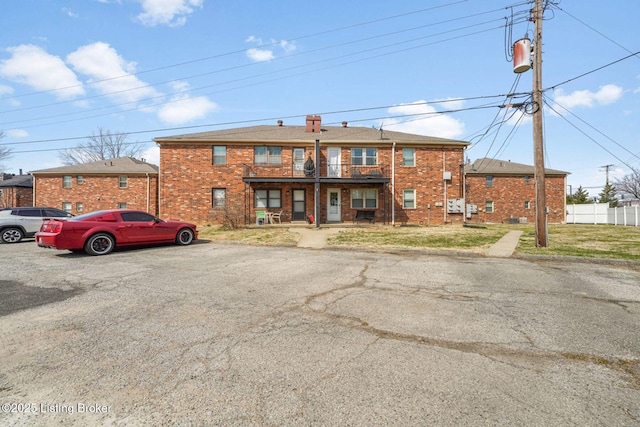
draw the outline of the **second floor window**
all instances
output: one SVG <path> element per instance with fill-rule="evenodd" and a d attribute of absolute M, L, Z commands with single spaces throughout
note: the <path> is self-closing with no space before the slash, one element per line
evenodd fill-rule
<path fill-rule="evenodd" d="M 225 165 L 226 163 L 226 146 L 213 146 L 213 164 L 216 165 Z"/>
<path fill-rule="evenodd" d="M 377 148 L 351 148 L 351 164 L 354 166 L 377 166 Z"/>
<path fill-rule="evenodd" d="M 119 188 L 127 188 L 128 186 L 128 177 L 126 176 L 119 176 Z"/>
<path fill-rule="evenodd" d="M 282 147 L 276 146 L 258 146 L 254 148 L 254 164 L 259 165 L 278 165 L 282 164 Z"/>
<path fill-rule="evenodd" d="M 63 182 L 62 184 L 63 188 L 71 188 L 72 186 L 72 176 L 63 176 Z"/>
<path fill-rule="evenodd" d="M 402 153 L 402 165 L 405 166 L 415 166 L 415 149 L 413 148 L 403 148 Z"/>
<path fill-rule="evenodd" d="M 493 176 L 486 175 L 486 187 L 493 187 Z"/>

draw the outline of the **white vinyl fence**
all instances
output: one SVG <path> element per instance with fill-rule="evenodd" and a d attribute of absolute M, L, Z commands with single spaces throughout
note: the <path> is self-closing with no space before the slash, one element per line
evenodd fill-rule
<path fill-rule="evenodd" d="M 579 204 L 567 205 L 567 213 L 566 222 L 569 224 L 606 224 L 633 226 L 640 227 L 640 206 L 633 206 L 613 208 L 609 208 L 607 203 L 597 203 L 593 204 Z"/>

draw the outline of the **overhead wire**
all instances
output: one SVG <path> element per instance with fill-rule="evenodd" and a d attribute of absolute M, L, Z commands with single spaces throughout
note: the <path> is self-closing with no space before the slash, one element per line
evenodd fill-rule
<path fill-rule="evenodd" d="M 132 135 L 148 133 L 158 133 L 172 131 L 190 130 L 199 128 L 212 127 L 234 126 L 245 125 L 255 123 L 272 122 L 276 120 L 280 120 L 304 118 L 306 114 L 291 115 L 234 121 L 174 127 L 150 129 L 145 130 L 122 132 L 128 135 Z M 435 104 L 443 104 L 451 102 L 457 102 L 496 98 L 501 98 L 505 96 L 501 94 L 499 95 L 490 95 L 462 98 L 452 98 L 440 100 L 415 102 L 410 104 L 402 104 L 405 106 L 417 106 Z M 320 112 L 318 114 L 326 116 L 384 109 L 388 109 L 399 105 L 389 105 L 348 109 Z M 0 145 L 20 145 L 41 143 L 48 142 L 56 142 L 86 139 L 91 136 L 83 135 L 84 136 L 44 139 L 4 143 Z M 374 119 L 368 118 L 359 120 L 350 120 L 354 122 L 369 121 Z M 465 109 L 449 110 L 454 112 L 464 111 Z M 476 109 L 474 107 L 469 107 L 468 110 Z"/>
<path fill-rule="evenodd" d="M 546 99 L 543 99 L 543 103 L 552 111 L 556 113 L 557 115 L 563 119 L 570 125 L 575 129 L 594 143 L 609 154 L 620 162 L 624 164 L 631 169 L 634 169 L 624 161 L 597 141 L 569 120 L 564 115 L 554 108 L 554 106 L 549 103 Z"/>
<path fill-rule="evenodd" d="M 461 38 L 474 36 L 478 34 L 494 30 L 501 27 L 492 27 L 487 29 L 448 38 L 392 51 L 377 54 L 324 67 L 317 67 L 311 70 L 287 75 L 274 79 L 266 80 L 222 90 L 204 93 L 198 96 L 210 95 L 249 87 L 325 70 L 386 56 L 393 54 L 417 49 L 436 44 L 442 43 Z M 259 75 L 240 78 L 225 82 L 213 84 L 187 91 L 192 92 L 213 86 L 220 86 L 225 84 L 248 80 L 265 75 L 276 74 L 301 68 L 309 67 L 316 64 L 338 59 L 350 58 L 357 54 L 375 51 L 434 36 L 430 35 L 405 41 L 393 43 L 381 47 L 377 47 L 318 61 L 308 64 L 301 65 Z M 65 117 L 72 115 L 84 114 L 88 111 L 97 111 L 107 109 L 115 109 L 124 105 L 134 104 L 136 105 L 142 102 L 165 98 L 165 94 L 120 104 L 99 107 L 94 109 L 22 120 L 16 121 L 1 122 L 0 125 L 4 125 Z M 183 102 L 183 98 L 166 101 L 123 110 L 121 109 L 103 114 L 88 116 L 62 121 L 20 127 L 24 129 L 63 123 L 115 114 L 174 103 Z M 436 35 L 452 32 L 458 29 L 445 31 Z M 486 23 L 476 24 L 462 28 L 464 29 Z"/>

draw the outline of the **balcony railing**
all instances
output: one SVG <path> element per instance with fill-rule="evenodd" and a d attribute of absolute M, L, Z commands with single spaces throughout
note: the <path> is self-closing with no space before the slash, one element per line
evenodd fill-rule
<path fill-rule="evenodd" d="M 315 178 L 315 168 L 305 168 L 305 165 L 300 163 L 293 163 L 291 164 L 255 164 L 251 165 L 243 164 L 243 177 L 272 178 Z M 377 178 L 388 177 L 388 167 L 383 165 L 365 165 L 329 164 L 321 163 L 319 169 L 320 177 L 327 178 Z"/>

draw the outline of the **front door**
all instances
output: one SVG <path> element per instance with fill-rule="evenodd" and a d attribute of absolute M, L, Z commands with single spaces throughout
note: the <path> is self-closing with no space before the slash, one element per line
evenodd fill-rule
<path fill-rule="evenodd" d="M 340 189 L 328 189 L 327 218 L 327 222 L 337 222 L 341 221 L 341 212 Z"/>
<path fill-rule="evenodd" d="M 341 173 L 340 156 L 341 152 L 340 148 L 328 148 L 328 177 L 340 177 Z"/>
<path fill-rule="evenodd" d="M 294 189 L 293 192 L 292 221 L 301 221 L 306 220 L 306 197 L 304 189 Z"/>

